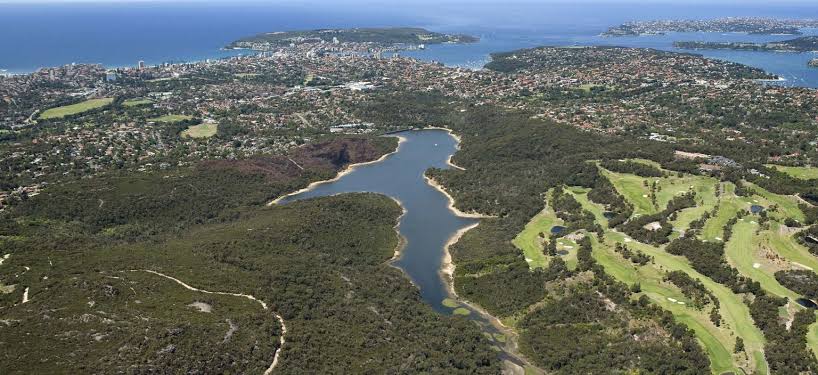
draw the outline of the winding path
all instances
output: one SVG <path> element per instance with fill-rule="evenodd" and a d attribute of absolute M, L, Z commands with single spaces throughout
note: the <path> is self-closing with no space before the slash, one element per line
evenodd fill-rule
<path fill-rule="evenodd" d="M 189 290 L 208 294 L 225 295 L 246 298 L 258 302 L 264 310 L 269 310 L 267 304 L 251 295 L 238 293 L 222 292 L 217 292 L 204 290 L 193 287 L 174 277 L 151 270 L 144 269 L 142 270 L 130 270 L 130 272 L 146 272 L 166 278 L 173 281 Z M 285 342 L 285 336 L 287 331 L 285 323 L 281 315 L 275 312 L 272 313 L 277 319 L 281 325 L 282 331 L 280 338 L 280 346 L 276 351 L 271 365 L 264 371 L 264 375 L 269 375 L 277 365 L 279 360 L 280 354 Z"/>

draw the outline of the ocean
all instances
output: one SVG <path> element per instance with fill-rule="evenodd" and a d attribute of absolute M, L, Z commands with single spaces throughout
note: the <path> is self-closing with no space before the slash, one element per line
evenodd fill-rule
<path fill-rule="evenodd" d="M 225 51 L 220 48 L 240 37 L 269 31 L 337 27 L 418 26 L 435 31 L 465 33 L 480 36 L 481 42 L 469 45 L 433 45 L 424 50 L 403 53 L 420 59 L 438 61 L 448 65 L 478 68 L 488 61 L 490 53 L 543 45 L 613 45 L 673 50 L 673 40 L 741 41 L 767 41 L 788 39 L 793 36 L 754 36 L 739 34 L 700 33 L 620 38 L 605 38 L 597 36 L 607 28 L 633 19 L 706 18 L 732 16 L 764 16 L 802 18 L 818 18 L 818 6 L 742 4 L 689 6 L 685 5 L 629 3 L 544 3 L 527 0 L 509 0 L 496 5 L 481 1 L 442 0 L 437 2 L 423 0 L 401 5 L 385 4 L 369 0 L 337 1 L 300 1 L 252 2 L 191 1 L 179 3 L 149 2 L 0 4 L 0 68 L 9 73 L 27 73 L 42 67 L 75 63 L 100 63 L 109 67 L 135 66 L 140 60 L 150 64 L 201 60 L 249 53 L 245 51 Z M 814 53 L 780 53 L 719 50 L 715 51 L 694 51 L 705 56 L 733 61 L 764 69 L 786 79 L 784 84 L 818 88 L 818 69 L 807 67 L 806 61 L 818 56 Z M 806 34 L 818 35 L 818 30 L 804 30 Z"/>

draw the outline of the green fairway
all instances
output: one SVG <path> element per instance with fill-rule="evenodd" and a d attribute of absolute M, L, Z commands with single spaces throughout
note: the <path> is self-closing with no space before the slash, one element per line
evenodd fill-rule
<path fill-rule="evenodd" d="M 611 182 L 619 193 L 634 205 L 634 213 L 640 215 L 657 213 L 665 208 L 670 200 L 679 195 L 692 191 L 696 192 L 698 202 L 706 196 L 709 201 L 701 202 L 701 205 L 714 204 L 714 191 L 717 180 L 710 177 L 686 175 L 682 177 L 671 175 L 667 177 L 646 178 L 630 174 L 612 172 L 601 168 L 602 172 Z M 654 182 L 658 186 L 655 193 L 656 199 L 656 205 L 654 206 L 651 199 L 651 186 Z M 634 161 L 650 164 L 638 159 Z"/>
<path fill-rule="evenodd" d="M 41 113 L 38 118 L 41 119 L 51 119 L 60 118 L 85 112 L 94 109 L 106 106 L 112 103 L 114 99 L 112 98 L 102 98 L 100 99 L 91 99 L 78 103 L 49 109 Z"/>
<path fill-rule="evenodd" d="M 818 357 L 818 321 L 809 326 L 809 330 L 807 334 L 807 341 L 808 345 L 813 352 L 817 359 Z"/>
<path fill-rule="evenodd" d="M 731 183 L 724 183 L 722 196 L 719 202 L 717 214 L 709 219 L 705 224 L 700 236 L 702 240 L 713 241 L 722 241 L 722 237 L 724 233 L 724 228 L 729 220 L 733 219 L 741 209 L 749 211 L 752 201 L 750 198 L 735 196 L 735 185 Z"/>
<path fill-rule="evenodd" d="M 644 185 L 645 179 L 636 175 L 617 173 L 601 169 L 603 173 L 611 182 L 619 193 L 623 195 L 626 199 L 634 205 L 634 214 L 644 215 L 656 213 L 658 210 L 652 203 L 650 197 L 650 188 Z"/>
<path fill-rule="evenodd" d="M 789 297 L 791 300 L 799 297 L 799 295 L 782 286 L 774 277 L 775 270 L 770 268 L 758 254 L 760 238 L 754 233 L 758 228 L 758 224 L 753 224 L 753 217 L 751 216 L 738 221 L 734 226 L 732 236 L 725 246 L 725 254 L 729 263 L 738 270 L 741 274 L 750 278 L 760 283 L 763 289 L 780 297 Z"/>
<path fill-rule="evenodd" d="M 588 199 L 587 195 L 590 190 L 591 189 L 579 187 L 569 187 L 564 191 L 571 193 L 574 197 L 582 206 L 582 208 L 593 214 L 597 220 L 603 227 L 603 228 L 607 228 L 608 224 L 608 219 L 604 217 L 604 208 L 599 205 L 595 204 Z"/>
<path fill-rule="evenodd" d="M 151 104 L 155 103 L 152 100 L 148 99 L 128 99 L 122 102 L 123 106 L 128 107 L 132 107 Z"/>
<path fill-rule="evenodd" d="M 557 241 L 557 252 L 568 252 L 564 255 L 562 257 L 566 264 L 567 268 L 572 270 L 576 269 L 578 262 L 577 253 L 578 245 L 575 241 L 565 238 L 559 238 Z"/>
<path fill-rule="evenodd" d="M 168 114 L 170 115 L 159 116 L 161 117 L 151 118 L 147 120 L 153 122 L 158 122 L 169 123 L 178 122 L 192 119 L 193 116 L 186 115 Z"/>
<path fill-rule="evenodd" d="M 818 179 L 818 168 L 814 167 L 800 167 L 784 166 L 768 164 L 767 166 L 776 169 L 781 172 L 785 173 L 795 178 L 804 179 Z"/>
<path fill-rule="evenodd" d="M 525 227 L 511 242 L 522 251 L 531 269 L 548 267 L 549 257 L 544 254 L 544 244 L 551 232 L 552 227 L 559 225 L 563 225 L 563 221 L 557 217 L 552 209 L 546 203 L 546 208 L 534 217 L 531 220 Z M 540 237 L 540 233 L 544 233 L 544 238 Z M 550 191 L 548 195 L 550 198 Z"/>
<path fill-rule="evenodd" d="M 759 239 L 759 245 L 775 249 L 776 253 L 788 261 L 796 264 L 797 268 L 807 268 L 814 271 L 818 269 L 818 257 L 811 254 L 807 248 L 800 244 L 790 235 L 784 234 L 780 229 L 780 225 L 774 222 L 771 226 L 771 230 L 762 232 Z"/>
<path fill-rule="evenodd" d="M 218 124 L 214 123 L 204 123 L 197 125 L 191 126 L 181 133 L 182 137 L 201 138 L 205 138 L 210 137 L 216 134 L 218 129 Z"/>
<path fill-rule="evenodd" d="M 777 206 L 777 210 L 774 212 L 769 212 L 771 216 L 782 221 L 787 218 L 792 218 L 802 223 L 805 219 L 804 215 L 799 206 L 799 200 L 793 196 L 780 195 L 772 193 L 756 185 L 750 183 L 746 183 L 756 194 L 753 198 L 753 204 L 760 204 L 766 207 Z"/>

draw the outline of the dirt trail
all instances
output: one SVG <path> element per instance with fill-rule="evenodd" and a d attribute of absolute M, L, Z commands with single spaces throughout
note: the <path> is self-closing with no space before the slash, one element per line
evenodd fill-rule
<path fill-rule="evenodd" d="M 132 272 L 146 272 L 169 279 L 189 290 L 208 294 L 225 295 L 246 298 L 259 303 L 264 310 L 269 310 L 267 304 L 264 302 L 251 295 L 238 293 L 222 292 L 217 292 L 204 290 L 193 287 L 174 277 L 160 273 L 160 272 L 144 269 L 146 270 L 129 270 Z M 270 374 L 277 365 L 280 357 L 280 354 L 285 342 L 285 336 L 287 331 L 285 323 L 282 317 L 277 312 L 272 312 L 281 325 L 282 331 L 280 338 L 280 346 L 276 351 L 271 365 L 265 370 L 264 374 L 266 375 Z"/>

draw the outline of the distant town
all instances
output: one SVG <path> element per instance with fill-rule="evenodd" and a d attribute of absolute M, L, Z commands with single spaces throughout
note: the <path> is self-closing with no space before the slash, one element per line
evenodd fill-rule
<path fill-rule="evenodd" d="M 764 35 L 772 35 L 776 34 L 787 35 L 801 35 L 800 29 L 818 27 L 818 20 L 812 19 L 789 19 L 745 17 L 729 17 L 704 20 L 664 20 L 634 21 L 610 28 L 601 35 L 610 37 L 664 34 L 670 32 L 711 32 L 726 33 L 735 32 Z"/>

